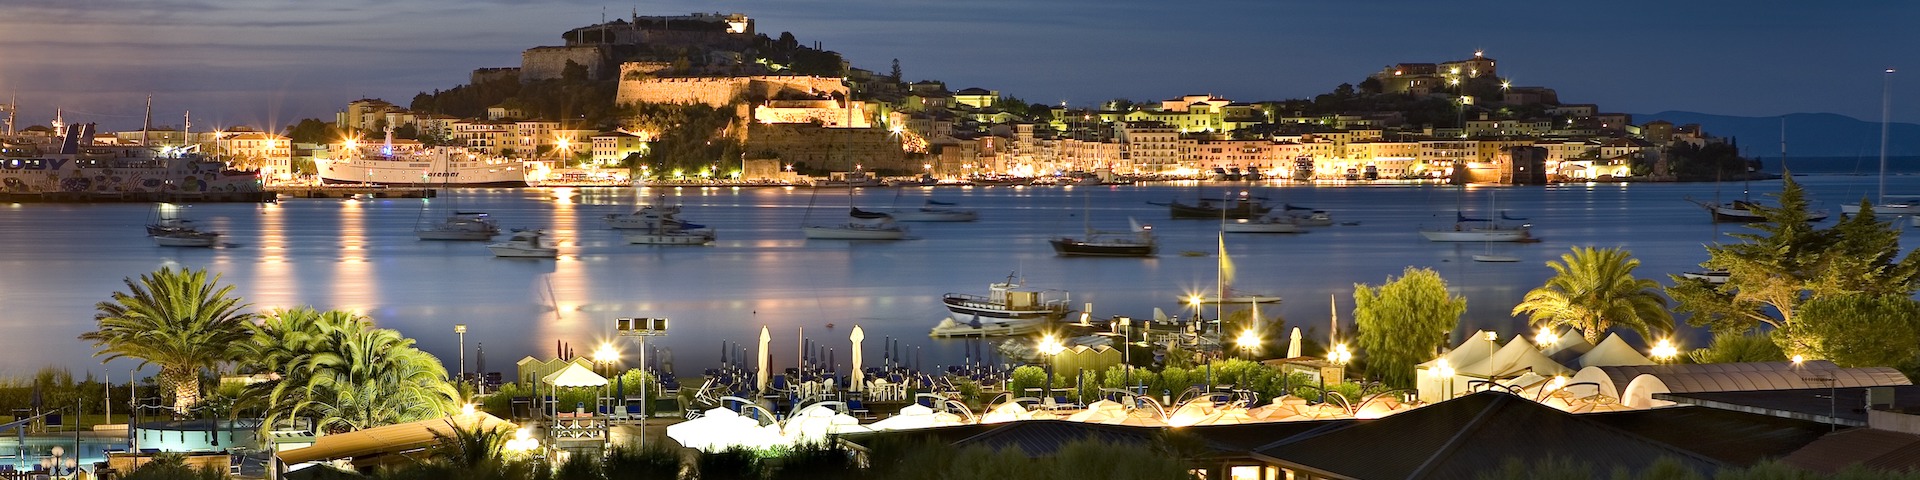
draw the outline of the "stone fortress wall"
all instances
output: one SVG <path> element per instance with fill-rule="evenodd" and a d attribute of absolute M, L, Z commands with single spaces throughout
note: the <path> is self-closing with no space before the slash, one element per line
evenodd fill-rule
<path fill-rule="evenodd" d="M 795 93 L 815 95 L 830 94 L 848 95 L 848 88 L 840 78 L 828 77 L 763 75 L 765 76 L 629 78 L 628 71 L 644 72 L 648 65 L 638 62 L 622 64 L 615 103 L 623 105 L 635 103 L 704 104 L 715 107 L 721 107 L 743 98 L 769 98 L 785 93 Z"/>
<path fill-rule="evenodd" d="M 584 66 L 588 69 L 588 78 L 606 78 L 602 76 L 608 71 L 607 60 L 610 54 L 606 46 L 586 45 L 584 46 L 552 46 L 531 48 L 523 51 L 519 78 L 521 82 L 556 79 L 560 78 L 569 60 Z"/>

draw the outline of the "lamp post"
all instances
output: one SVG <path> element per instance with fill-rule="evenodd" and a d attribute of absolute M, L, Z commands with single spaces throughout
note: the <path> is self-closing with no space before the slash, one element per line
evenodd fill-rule
<path fill-rule="evenodd" d="M 1451 400 L 1454 393 L 1452 389 L 1453 377 L 1456 372 L 1449 364 L 1446 359 L 1440 359 L 1437 363 L 1434 373 L 1441 383 L 1441 387 L 1445 393 L 1444 399 Z"/>
<path fill-rule="evenodd" d="M 1235 340 L 1236 346 L 1241 350 L 1251 359 L 1255 351 L 1261 347 L 1261 339 L 1258 333 L 1252 327 L 1242 331 Z"/>
<path fill-rule="evenodd" d="M 1124 316 L 1120 316 L 1118 322 L 1122 330 L 1123 340 L 1122 344 L 1123 352 L 1123 363 L 1130 365 L 1130 353 L 1132 345 L 1130 327 L 1131 321 L 1130 317 Z"/>
<path fill-rule="evenodd" d="M 466 324 L 455 324 L 454 331 L 459 339 L 459 351 L 458 358 L 460 365 L 458 369 L 459 381 L 464 382 L 466 378 L 466 366 L 464 358 L 465 349 L 464 348 L 464 337 L 467 332 L 467 328 Z"/>
<path fill-rule="evenodd" d="M 1654 360 L 1662 364 L 1668 363 L 1678 355 L 1677 347 L 1673 345 L 1669 339 L 1661 339 L 1650 349 L 1650 353 Z"/>
<path fill-rule="evenodd" d="M 1053 361 L 1056 355 L 1063 351 L 1064 347 L 1062 343 L 1052 334 L 1047 334 L 1042 339 L 1038 346 L 1038 351 L 1048 360 L 1044 366 L 1046 370 L 1046 384 L 1044 387 L 1044 395 L 1048 398 L 1052 398 L 1052 384 L 1054 380 L 1054 368 Z"/>
<path fill-rule="evenodd" d="M 640 389 L 640 394 L 642 401 L 640 420 L 641 433 L 640 438 L 640 445 L 644 446 L 646 420 L 651 414 L 651 399 L 648 395 L 647 385 L 652 382 L 647 378 L 646 348 L 645 339 L 650 336 L 663 336 L 667 334 L 669 322 L 667 318 L 618 318 L 616 322 L 616 330 L 619 336 L 637 338 L 639 342 L 639 365 L 643 374 Z"/>

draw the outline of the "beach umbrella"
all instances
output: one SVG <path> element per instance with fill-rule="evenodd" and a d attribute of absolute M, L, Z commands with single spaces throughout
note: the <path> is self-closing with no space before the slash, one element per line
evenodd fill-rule
<path fill-rule="evenodd" d="M 935 413 L 932 409 L 916 403 L 908 405 L 897 414 L 869 425 L 872 430 L 894 430 L 915 429 L 933 427 L 936 421 Z"/>
<path fill-rule="evenodd" d="M 1289 344 L 1287 352 L 1287 358 L 1299 358 L 1302 354 L 1302 335 L 1301 331 L 1298 327 L 1294 327 L 1291 332 Z"/>
<path fill-rule="evenodd" d="M 763 392 L 768 388 L 770 376 L 770 355 L 769 348 L 771 339 L 770 332 L 766 326 L 763 326 L 759 339 L 759 351 L 757 361 L 758 372 L 757 375 L 757 389 Z"/>
<path fill-rule="evenodd" d="M 761 443 L 763 435 L 757 420 L 741 416 L 730 410 L 723 408 L 716 408 L 707 411 L 701 417 L 672 425 L 667 427 L 667 436 L 683 446 L 709 452 L 718 452 L 734 446 L 750 446 L 742 443 Z"/>
<path fill-rule="evenodd" d="M 791 416 L 786 422 L 782 430 L 787 440 L 792 443 L 821 441 L 834 434 L 871 431 L 870 429 L 860 426 L 857 419 L 840 412 L 831 405 L 817 404 L 805 408 Z"/>
<path fill-rule="evenodd" d="M 1150 411 L 1144 410 L 1136 410 L 1126 415 L 1103 423 L 1114 425 L 1118 425 L 1148 427 L 1164 427 L 1168 426 L 1166 422 L 1154 416 Z"/>
<path fill-rule="evenodd" d="M 1007 402 L 993 409 L 981 416 L 980 423 L 984 424 L 1005 422 L 1030 418 L 1029 412 L 1021 405 L 1017 402 Z"/>
<path fill-rule="evenodd" d="M 864 390 L 864 379 L 863 366 L 862 343 L 865 337 L 862 327 L 857 325 L 853 327 L 850 337 L 853 346 L 852 355 L 851 390 L 858 392 Z"/>
<path fill-rule="evenodd" d="M 1122 404 L 1109 400 L 1101 400 L 1089 404 L 1086 409 L 1068 416 L 1066 420 L 1079 422 L 1100 423 L 1108 423 L 1126 416 L 1127 412 Z"/>
<path fill-rule="evenodd" d="M 1213 402 L 1204 398 L 1198 398 L 1184 403 L 1168 414 L 1167 424 L 1173 426 L 1183 426 L 1194 425 L 1216 413 Z"/>
<path fill-rule="evenodd" d="M 1219 410 L 1214 414 L 1193 424 L 1194 425 L 1234 425 L 1246 423 L 1253 423 L 1262 421 L 1251 416 L 1246 408 L 1228 408 Z"/>

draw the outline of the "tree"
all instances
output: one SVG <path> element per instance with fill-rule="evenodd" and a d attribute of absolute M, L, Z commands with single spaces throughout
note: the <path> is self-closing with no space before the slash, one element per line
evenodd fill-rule
<path fill-rule="evenodd" d="M 1529 291 L 1512 311 L 1513 315 L 1528 314 L 1534 326 L 1565 327 L 1581 331 L 1588 343 L 1598 343 L 1606 331 L 1616 326 L 1628 328 L 1647 338 L 1672 331 L 1673 321 L 1660 292 L 1660 284 L 1650 279 L 1636 278 L 1632 273 L 1641 263 L 1622 248 L 1573 247 L 1572 252 L 1546 264 L 1556 273 L 1542 286 Z"/>
<path fill-rule="evenodd" d="M 1801 355 L 1806 358 L 1830 360 L 1842 367 L 1892 367 L 1908 370 L 1920 365 L 1920 303 L 1904 295 L 1843 294 L 1825 296 L 1809 300 L 1802 304 L 1800 318 L 1793 325 L 1775 331 L 1774 339 L 1788 355 Z"/>
<path fill-rule="evenodd" d="M 1457 325 L 1459 318 L 1466 310 L 1466 299 L 1449 294 L 1444 280 L 1433 270 L 1409 266 L 1400 278 L 1391 278 L 1378 288 L 1356 283 L 1354 296 L 1356 304 L 1353 315 L 1359 333 L 1357 343 L 1364 355 L 1369 372 L 1383 379 L 1387 384 L 1400 387 L 1410 386 L 1414 379 L 1414 365 L 1430 358 L 1437 349 L 1445 345 L 1447 336 Z"/>
<path fill-rule="evenodd" d="M 895 57 L 892 61 L 890 76 L 892 82 L 897 84 L 902 82 L 902 72 L 899 60 Z"/>
<path fill-rule="evenodd" d="M 1370 76 L 1359 83 L 1358 87 L 1362 93 L 1373 95 L 1383 93 L 1384 87 L 1382 83 L 1379 79 Z"/>
<path fill-rule="evenodd" d="M 1794 327 L 1801 304 L 1815 298 L 1851 294 L 1912 296 L 1920 269 L 1920 255 L 1899 255 L 1898 230 L 1876 219 L 1869 205 L 1863 204 L 1862 212 L 1825 229 L 1815 229 L 1809 220 L 1803 191 L 1790 176 L 1784 179 L 1778 207 L 1756 206 L 1756 210 L 1767 222 L 1748 225 L 1759 232 L 1733 234 L 1740 244 L 1708 246 L 1710 259 L 1702 265 L 1731 273 L 1728 282 L 1717 286 L 1693 279 L 1676 278 L 1676 285 L 1667 290 L 1681 312 L 1692 313 L 1690 324 L 1709 327 L 1718 332 L 1740 332 L 1763 326 L 1778 329 Z"/>
<path fill-rule="evenodd" d="M 287 135 L 293 143 L 329 143 L 340 140 L 341 135 L 332 123 L 310 118 L 301 120 L 287 129 Z"/>
<path fill-rule="evenodd" d="M 214 367 L 233 358 L 233 345 L 247 338 L 246 325 L 252 315 L 241 312 L 247 306 L 231 294 L 234 287 L 219 285 L 219 275 L 208 276 L 205 270 L 174 270 L 165 266 L 156 272 L 125 280 L 127 292 L 114 292 L 110 300 L 96 304 L 97 329 L 78 337 L 91 342 L 107 360 L 126 357 L 140 359 L 143 364 L 158 364 L 160 388 L 173 390 L 175 414 L 185 415 L 200 398 L 199 374 L 202 368 Z"/>
<path fill-rule="evenodd" d="M 317 419 L 316 428 L 334 433 L 443 416 L 454 411 L 455 389 L 445 380 L 448 374 L 437 359 L 413 347 L 413 341 L 390 329 L 379 329 L 355 319 L 361 328 L 340 328 L 330 335 L 330 347 L 316 353 L 295 367 L 307 376 L 304 385 L 299 385 L 298 398 L 288 411 L 289 416 L 309 415 Z"/>

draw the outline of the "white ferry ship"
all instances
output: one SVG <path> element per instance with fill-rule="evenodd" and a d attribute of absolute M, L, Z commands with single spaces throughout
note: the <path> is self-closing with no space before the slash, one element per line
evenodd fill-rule
<path fill-rule="evenodd" d="M 411 152 L 395 152 L 389 147 L 374 146 L 375 152 L 367 152 L 357 148 L 347 148 L 345 158 L 316 159 L 315 164 L 319 179 L 328 184 L 368 184 L 415 187 L 528 187 L 531 169 L 522 161 L 479 155 L 458 147 L 438 147 Z"/>
<path fill-rule="evenodd" d="M 266 198 L 258 171 L 230 170 L 224 163 L 207 159 L 196 154 L 175 151 L 157 152 L 148 147 L 91 145 L 95 125 L 82 124 L 68 127 L 58 146 L 10 145 L 0 146 L 0 196 L 13 201 L 261 201 Z"/>

